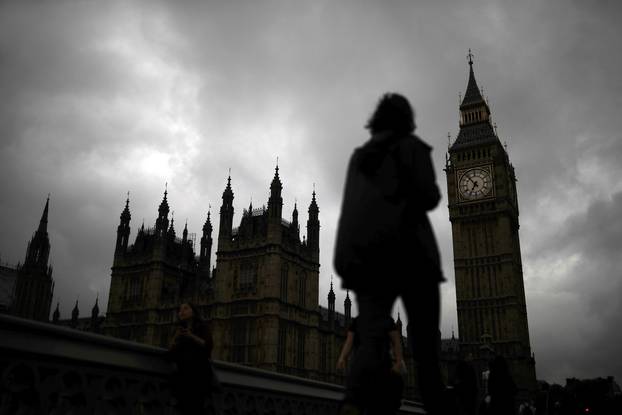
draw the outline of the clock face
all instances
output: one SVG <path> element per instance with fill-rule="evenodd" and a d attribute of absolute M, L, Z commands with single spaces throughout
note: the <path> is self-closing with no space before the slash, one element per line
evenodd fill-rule
<path fill-rule="evenodd" d="M 485 197 L 490 194 L 492 187 L 492 178 L 489 169 L 484 167 L 477 167 L 464 171 L 460 177 L 459 182 L 459 192 L 463 199 L 468 200 L 473 200 Z"/>

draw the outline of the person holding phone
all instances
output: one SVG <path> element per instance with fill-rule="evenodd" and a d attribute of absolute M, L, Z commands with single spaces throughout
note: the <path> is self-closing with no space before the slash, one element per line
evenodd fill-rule
<path fill-rule="evenodd" d="M 199 414 L 204 412 L 206 400 L 214 391 L 218 384 L 211 362 L 211 355 L 213 347 L 213 342 L 211 330 L 207 322 L 201 318 L 199 311 L 191 303 L 182 303 L 178 309 L 178 320 L 176 329 L 169 348 L 169 353 L 172 359 L 177 365 L 177 371 L 173 374 L 172 383 L 173 392 L 178 401 L 178 406 L 182 414 Z"/>

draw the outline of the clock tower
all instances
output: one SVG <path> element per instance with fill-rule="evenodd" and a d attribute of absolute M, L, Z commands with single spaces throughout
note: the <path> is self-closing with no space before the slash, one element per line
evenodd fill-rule
<path fill-rule="evenodd" d="M 460 112 L 459 134 L 447 152 L 446 165 L 449 216 L 452 226 L 453 247 L 460 349 L 462 356 L 473 361 L 480 373 L 486 370 L 488 361 L 494 356 L 501 355 L 506 359 L 512 376 L 518 388 L 518 399 L 525 398 L 536 389 L 535 364 L 530 345 L 519 237 L 519 209 L 516 188 L 516 177 L 506 149 L 501 143 L 491 122 L 491 110 L 476 83 L 473 68 L 473 55 L 469 52 L 468 59 L 470 71 L 467 88 L 459 108 Z"/>

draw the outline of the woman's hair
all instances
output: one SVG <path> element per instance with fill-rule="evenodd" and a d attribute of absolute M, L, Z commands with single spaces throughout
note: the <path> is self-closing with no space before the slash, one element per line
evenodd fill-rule
<path fill-rule="evenodd" d="M 385 93 L 379 100 L 374 112 L 368 121 L 365 127 L 373 134 L 383 131 L 391 131 L 404 134 L 411 134 L 414 130 L 416 126 L 414 120 L 414 113 L 408 100 L 402 95 L 395 93 Z"/>
<path fill-rule="evenodd" d="M 189 302 L 184 302 L 182 304 L 186 304 L 191 308 L 192 312 L 192 320 L 193 324 L 199 323 L 203 323 L 204 321 L 198 308 L 193 304 Z M 181 303 L 180 306 L 181 307 Z"/>

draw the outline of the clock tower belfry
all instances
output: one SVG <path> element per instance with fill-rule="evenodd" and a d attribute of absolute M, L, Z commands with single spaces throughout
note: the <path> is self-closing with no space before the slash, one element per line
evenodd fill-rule
<path fill-rule="evenodd" d="M 472 55 L 469 50 L 469 77 L 467 88 L 459 108 L 460 112 L 459 132 L 454 142 L 450 144 L 446 160 L 446 168 L 449 216 L 452 226 L 453 247 L 460 349 L 464 358 L 473 359 L 479 371 L 485 370 L 489 359 L 499 354 L 506 359 L 520 396 L 525 397 L 536 389 L 535 364 L 530 345 L 519 237 L 519 214 L 515 171 L 491 121 L 491 112 L 488 102 L 483 98 L 474 76 Z"/>

